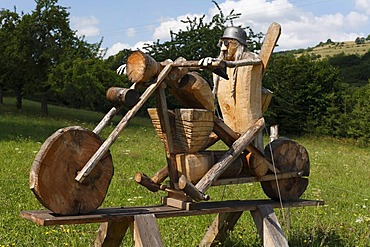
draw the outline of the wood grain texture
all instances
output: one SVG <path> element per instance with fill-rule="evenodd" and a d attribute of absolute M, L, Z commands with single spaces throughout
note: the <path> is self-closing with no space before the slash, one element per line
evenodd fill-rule
<path fill-rule="evenodd" d="M 155 76 L 159 74 L 161 67 L 159 63 L 158 63 L 152 58 L 148 55 L 140 51 L 133 51 L 127 59 L 127 63 L 126 72 L 127 75 L 129 80 L 133 83 L 142 83 L 147 81 Z"/>
<path fill-rule="evenodd" d="M 74 126 L 58 130 L 45 141 L 37 155 L 32 165 L 30 173 L 30 187 L 41 204 L 55 213 L 64 215 L 71 214 L 87 213 L 92 211 L 99 207 L 104 199 L 113 175 L 113 165 L 111 156 L 108 150 L 100 160 L 95 169 L 84 183 L 79 183 L 73 179 L 103 142 L 97 135 L 90 131 L 81 127 Z"/>
<path fill-rule="evenodd" d="M 294 172 L 292 171 L 302 172 L 302 176 L 309 176 L 310 168 L 309 156 L 307 150 L 301 145 L 291 140 L 283 138 L 278 138 L 265 147 L 265 151 L 266 159 L 274 163 L 277 168 L 282 172 Z M 297 200 L 305 191 L 308 185 L 308 179 L 301 177 L 293 178 L 281 179 L 277 181 L 279 182 L 273 181 L 261 182 L 263 190 L 267 196 L 278 201 L 280 198 L 284 201 L 288 201 Z"/>

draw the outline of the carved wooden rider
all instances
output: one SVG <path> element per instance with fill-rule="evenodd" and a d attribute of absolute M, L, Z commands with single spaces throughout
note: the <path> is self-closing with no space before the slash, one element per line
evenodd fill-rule
<path fill-rule="evenodd" d="M 259 55 L 248 51 L 246 40 L 247 36 L 245 30 L 239 27 L 229 27 L 225 29 L 219 43 L 220 49 L 220 55 L 216 59 L 207 57 L 200 60 L 199 64 L 207 66 L 214 60 L 221 60 L 226 61 L 227 71 L 229 79 L 227 80 L 219 76 L 214 76 L 214 87 L 213 91 L 218 100 L 224 122 L 232 129 L 239 134 L 243 133 L 259 119 L 262 117 L 262 108 L 261 97 L 263 66 Z M 262 134 L 253 143 L 261 150 L 263 151 Z"/>

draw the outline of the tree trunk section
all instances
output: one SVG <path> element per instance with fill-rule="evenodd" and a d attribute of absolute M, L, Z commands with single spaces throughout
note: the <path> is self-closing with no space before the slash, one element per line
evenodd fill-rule
<path fill-rule="evenodd" d="M 41 115 L 44 116 L 48 116 L 48 108 L 47 95 L 46 93 L 42 93 L 40 100 L 41 102 Z"/>
<path fill-rule="evenodd" d="M 4 88 L 3 85 L 0 85 L 0 105 L 4 104 L 3 103 L 4 92 Z"/>
<path fill-rule="evenodd" d="M 22 92 L 21 88 L 17 88 L 16 93 L 16 106 L 17 110 L 22 110 Z"/>
<path fill-rule="evenodd" d="M 265 146 L 265 157 L 274 164 L 282 172 L 302 172 L 302 176 L 308 176 L 310 169 L 309 157 L 306 149 L 298 143 L 288 139 L 280 138 Z M 298 177 L 296 178 L 281 179 L 277 181 L 271 181 L 261 182 L 261 185 L 266 195 L 272 199 L 277 200 L 281 199 L 284 201 L 293 201 L 298 199 L 305 191 L 308 185 L 308 179 L 306 178 Z"/>
<path fill-rule="evenodd" d="M 91 212 L 100 206 L 104 199 L 113 175 L 113 167 L 111 155 L 107 152 L 87 179 L 82 183 L 75 181 L 75 177 L 90 158 L 102 144 L 102 140 L 94 133 L 88 130 L 78 126 L 74 126 L 58 130 L 45 141 L 35 158 L 30 171 L 30 187 L 41 204 L 55 213 L 63 215 L 68 215 Z"/>

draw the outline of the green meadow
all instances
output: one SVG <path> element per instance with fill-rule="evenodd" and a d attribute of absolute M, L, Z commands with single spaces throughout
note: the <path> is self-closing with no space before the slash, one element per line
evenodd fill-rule
<path fill-rule="evenodd" d="M 308 188 L 301 198 L 325 201 L 325 206 L 298 208 L 291 208 L 290 213 L 290 228 L 288 223 L 287 212 L 283 209 L 274 210 L 291 246 L 370 246 L 370 147 L 359 147 L 349 140 L 340 140 L 324 137 L 305 136 L 293 139 L 303 145 L 310 152 L 311 170 Z M 60 128 L 78 125 L 92 130 L 104 115 L 100 113 L 71 109 L 49 105 L 49 117 L 39 117 L 39 103 L 25 100 L 23 110 L 18 112 L 15 108 L 15 99 L 6 97 L 0 110 L 0 247 L 11 246 L 90 246 L 100 224 L 73 225 L 42 227 L 20 217 L 21 210 L 35 210 L 44 209 L 29 188 L 29 171 L 36 154 L 46 138 Z M 139 171 L 149 175 L 153 174 L 165 164 L 165 155 L 163 147 L 149 119 L 145 118 L 135 117 L 110 149 L 115 169 L 115 173 L 102 207 L 119 207 L 159 205 L 164 192 L 153 193 L 136 184 L 133 177 Z M 212 222 L 214 215 L 158 219 L 159 228 L 165 246 L 196 246 L 201 240 L 208 226 Z M 240 199 L 267 199 L 258 183 L 213 187 L 208 191 L 213 201 Z M 262 246 L 250 213 L 245 212 L 230 235 L 224 246 Z M 119 120 L 118 115 L 111 125 L 104 130 L 101 136 L 106 138 Z M 132 246 L 130 234 L 126 234 L 122 246 Z M 220 142 L 219 147 L 225 148 Z"/>

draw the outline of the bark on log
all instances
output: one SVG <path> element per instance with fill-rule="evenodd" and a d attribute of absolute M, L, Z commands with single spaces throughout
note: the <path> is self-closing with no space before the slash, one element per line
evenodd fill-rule
<path fill-rule="evenodd" d="M 140 96 L 138 92 L 133 89 L 124 88 L 116 87 L 112 87 L 107 90 L 106 97 L 108 100 L 118 105 L 119 105 L 123 104 L 128 107 L 132 107 L 138 103 Z"/>
<path fill-rule="evenodd" d="M 173 82 L 168 84 L 169 90 L 175 97 L 183 107 L 194 108 L 203 108 L 211 111 L 215 110 L 214 96 L 213 95 L 210 87 L 206 80 L 199 75 L 198 73 L 194 72 L 189 72 L 181 78 L 180 82 Z"/>
<path fill-rule="evenodd" d="M 89 159 L 101 145 L 102 141 L 97 135 L 90 131 L 81 127 L 76 126 L 58 130 L 45 141 L 37 155 L 32 165 L 30 173 L 30 187 L 42 205 L 55 213 L 65 215 L 84 213 L 88 213 L 94 210 L 100 206 L 104 199 L 113 175 L 113 168 L 112 159 L 109 151 L 102 157 L 89 177 L 82 183 L 76 182 L 74 178 Z"/>

